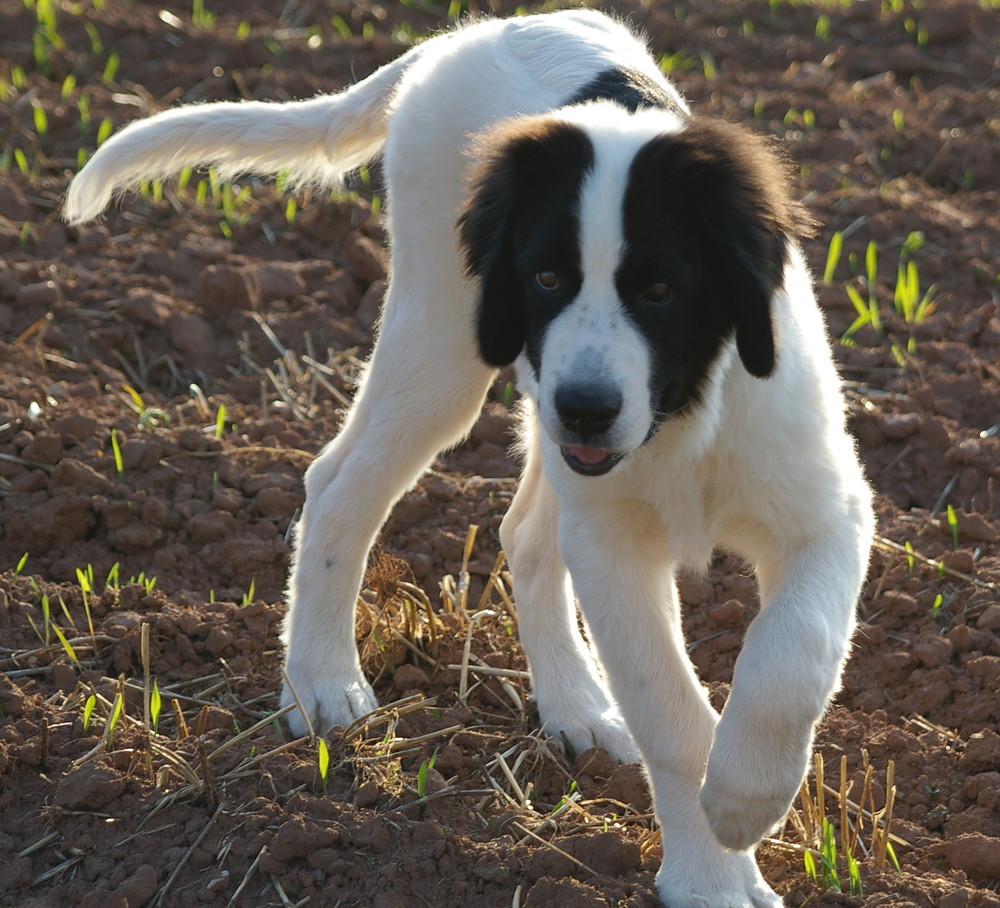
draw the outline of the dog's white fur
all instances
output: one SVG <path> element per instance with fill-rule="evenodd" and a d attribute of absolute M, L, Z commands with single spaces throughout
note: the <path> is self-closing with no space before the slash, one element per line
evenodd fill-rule
<path fill-rule="evenodd" d="M 550 115 L 580 124 L 594 143 L 596 162 L 581 194 L 581 257 L 585 274 L 581 296 L 547 327 L 539 376 L 521 363 L 526 461 L 519 490 L 502 527 L 502 540 L 515 577 L 520 628 L 542 721 L 577 750 L 600 744 L 622 760 L 641 754 L 651 782 L 666 853 L 656 885 L 670 908 L 773 908 L 782 902 L 760 877 L 751 849 L 782 819 L 806 771 L 814 727 L 839 681 L 872 532 L 870 496 L 845 427 L 837 378 L 803 259 L 795 247 L 772 305 L 779 354 L 775 371 L 766 381 L 747 374 L 728 340 L 711 368 L 699 408 L 685 418 L 665 421 L 649 443 L 648 357 L 643 339 L 617 309 L 613 275 L 622 240 L 621 226 L 607 214 L 619 208 L 623 175 L 636 148 L 655 134 L 683 129 L 681 117 L 664 110 L 627 113 L 605 102 L 562 109 Z M 328 183 L 382 151 L 389 193 L 392 275 L 375 351 L 343 428 L 306 473 L 306 506 L 298 527 L 286 625 L 287 676 L 316 729 L 347 723 L 377 706 L 356 654 L 352 616 L 369 549 L 395 500 L 415 483 L 435 455 L 468 433 L 495 372 L 478 358 L 472 325 L 476 287 L 464 276 L 454 226 L 465 197 L 470 137 L 509 117 L 552 113 L 603 68 L 622 65 L 646 75 L 687 109 L 642 46 L 625 28 L 596 13 L 579 11 L 476 24 L 432 39 L 340 94 L 293 104 L 217 104 L 180 108 L 130 126 L 102 147 L 70 187 L 66 215 L 75 223 L 99 215 L 115 190 L 195 164 L 212 163 L 224 173 L 290 171 L 295 179 Z M 762 607 L 748 632 L 722 718 L 711 708 L 685 651 L 674 579 L 679 564 L 706 565 L 716 545 L 740 553 L 756 567 Z M 592 357 L 625 389 L 615 446 L 629 455 L 605 477 L 589 478 L 573 473 L 559 456 L 560 428 L 551 400 L 560 379 Z M 600 661 L 578 632 L 575 594 Z M 291 728 L 304 733 L 306 717 L 292 713 Z"/>

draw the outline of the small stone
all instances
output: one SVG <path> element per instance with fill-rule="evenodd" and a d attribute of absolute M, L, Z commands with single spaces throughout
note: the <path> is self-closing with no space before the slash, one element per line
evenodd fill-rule
<path fill-rule="evenodd" d="M 212 363 L 214 359 L 215 343 L 212 329 L 208 322 L 197 314 L 188 314 L 176 313 L 167 320 L 167 332 L 171 344 L 195 366 Z"/>
<path fill-rule="evenodd" d="M 995 882 L 1000 876 L 1000 839 L 977 833 L 968 833 L 957 836 L 943 844 L 944 857 L 953 869 L 965 871 L 972 880 L 983 883 Z"/>
<path fill-rule="evenodd" d="M 345 251 L 348 262 L 355 276 L 364 284 L 369 285 L 377 281 L 385 280 L 388 272 L 387 255 L 384 248 L 373 240 L 365 236 L 357 236 L 353 241 L 349 243 Z"/>
<path fill-rule="evenodd" d="M 1000 630 L 1000 604 L 994 604 L 990 605 L 981 613 L 976 622 L 976 627 L 980 630 L 984 630 L 995 631 Z"/>
<path fill-rule="evenodd" d="M 404 664 L 397 669 L 393 678 L 394 685 L 397 691 L 402 692 L 412 690 L 426 690 L 430 682 L 429 677 L 425 671 L 417 666 L 410 664 Z"/>
<path fill-rule="evenodd" d="M 950 662 L 953 650 L 953 645 L 947 637 L 932 635 L 923 635 L 913 645 L 912 652 L 925 667 L 932 668 Z"/>
<path fill-rule="evenodd" d="M 155 893 L 158 887 L 158 878 L 156 869 L 150 865 L 142 864 L 125 882 L 118 886 L 108 899 L 107 904 L 122 908 L 139 908 L 147 902 Z"/>
<path fill-rule="evenodd" d="M 61 454 L 63 447 L 62 439 L 59 434 L 47 431 L 41 431 L 29 442 L 21 452 L 21 456 L 27 460 L 50 465 L 56 464 Z"/>
<path fill-rule="evenodd" d="M 960 769 L 969 775 L 1000 770 L 1000 735 L 990 729 L 985 729 L 970 736 L 967 743 L 966 750 L 959 762 Z"/>
<path fill-rule="evenodd" d="M 256 279 L 244 270 L 223 266 L 212 265 L 205 268 L 199 278 L 197 298 L 199 304 L 206 314 L 210 316 L 224 314 L 233 310 L 251 310 L 259 307 L 261 292 Z"/>
<path fill-rule="evenodd" d="M 93 810 L 100 809 L 119 797 L 124 792 L 126 785 L 126 777 L 108 767 L 94 763 L 88 763 L 64 776 L 56 788 L 53 801 L 56 806 L 71 810 Z"/>
<path fill-rule="evenodd" d="M 278 263 L 264 266 L 257 270 L 256 277 L 263 301 L 268 302 L 275 300 L 291 301 L 305 294 L 307 289 L 305 282 L 296 269 L 290 265 Z"/>

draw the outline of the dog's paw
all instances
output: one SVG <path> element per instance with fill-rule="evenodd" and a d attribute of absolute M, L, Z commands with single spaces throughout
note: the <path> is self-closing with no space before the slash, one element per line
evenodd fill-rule
<path fill-rule="evenodd" d="M 764 882 L 751 852 L 720 851 L 690 856 L 690 860 L 685 860 L 683 854 L 676 854 L 669 843 L 664 841 L 665 853 L 664 863 L 657 875 L 656 886 L 661 899 L 668 908 L 784 908 L 783 900 Z"/>
<path fill-rule="evenodd" d="M 589 678 L 585 680 L 578 676 L 576 684 L 571 687 L 563 679 L 557 684 L 536 684 L 535 697 L 543 727 L 547 733 L 564 741 L 575 755 L 595 747 L 603 748 L 616 760 L 623 763 L 637 762 L 640 757 L 633 739 L 617 706 L 605 690 Z"/>
<path fill-rule="evenodd" d="M 634 741 L 617 709 L 612 706 L 602 712 L 586 717 L 578 714 L 571 717 L 564 716 L 546 722 L 543 715 L 543 724 L 546 732 L 563 740 L 575 755 L 595 747 L 604 748 L 615 761 L 623 763 L 638 762 L 640 757 Z"/>
<path fill-rule="evenodd" d="M 371 686 L 364 677 L 344 676 L 329 676 L 300 679 L 290 676 L 291 687 L 287 682 L 283 687 L 281 699 L 282 707 L 293 705 L 302 707 L 307 713 L 314 732 L 321 735 L 334 725 L 345 726 L 378 708 L 378 703 Z M 286 721 L 293 734 L 300 736 L 309 734 L 309 725 L 298 707 L 287 714 Z"/>

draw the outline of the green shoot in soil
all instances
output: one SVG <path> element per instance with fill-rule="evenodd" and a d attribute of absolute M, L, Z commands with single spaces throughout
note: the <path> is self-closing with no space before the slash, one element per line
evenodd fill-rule
<path fill-rule="evenodd" d="M 82 720 L 82 730 L 84 735 L 88 734 L 92 717 L 96 703 L 96 696 L 92 693 L 87 698 L 84 705 Z"/>
<path fill-rule="evenodd" d="M 834 273 L 841 257 L 843 248 L 843 235 L 842 231 L 836 231 L 832 236 L 829 244 L 823 278 L 823 284 L 829 286 L 833 280 Z"/>
<path fill-rule="evenodd" d="M 317 740 L 317 757 L 318 769 L 321 781 L 324 796 L 328 795 L 329 750 L 325 740 L 321 736 Z"/>
<path fill-rule="evenodd" d="M 116 471 L 120 479 L 124 479 L 125 475 L 122 454 L 118 437 L 117 429 L 112 428 L 110 437 L 113 455 Z"/>
<path fill-rule="evenodd" d="M 957 515 L 952 505 L 947 505 L 947 522 L 951 533 L 953 548 L 957 550 L 959 546 L 959 532 Z"/>
<path fill-rule="evenodd" d="M 150 716 L 152 727 L 154 732 L 158 730 L 158 722 L 162 707 L 162 700 L 157 681 L 154 679 L 151 690 L 150 697 Z"/>
<path fill-rule="evenodd" d="M 422 762 L 417 773 L 417 793 L 419 798 L 424 798 L 426 794 L 427 772 L 434 767 L 439 752 L 436 748 L 431 757 L 427 760 Z"/>
<path fill-rule="evenodd" d="M 111 712 L 108 718 L 105 733 L 105 750 L 110 752 L 112 748 L 113 732 L 122 713 L 124 700 L 121 691 L 116 696 Z"/>

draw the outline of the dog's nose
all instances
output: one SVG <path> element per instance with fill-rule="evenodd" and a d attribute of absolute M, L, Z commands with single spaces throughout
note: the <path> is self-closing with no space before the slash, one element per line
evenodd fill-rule
<path fill-rule="evenodd" d="M 563 427 L 572 432 L 584 442 L 608 431 L 620 412 L 622 404 L 622 396 L 616 388 L 599 385 L 570 384 L 561 386 L 556 390 L 554 400 L 556 412 Z"/>

